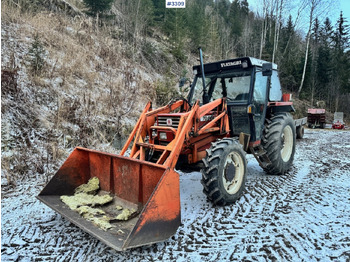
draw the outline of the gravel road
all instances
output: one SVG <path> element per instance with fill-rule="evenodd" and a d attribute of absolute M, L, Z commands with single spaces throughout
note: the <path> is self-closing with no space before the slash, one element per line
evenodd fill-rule
<path fill-rule="evenodd" d="M 306 129 L 304 140 L 298 140 L 294 164 L 291 170 L 283 176 L 274 176 L 266 175 L 252 156 L 248 156 L 248 173 L 245 192 L 242 198 L 233 205 L 224 207 L 214 207 L 205 199 L 200 182 L 201 174 L 197 172 L 187 173 L 180 173 L 181 192 L 182 224 L 175 235 L 165 242 L 121 252 L 117 252 L 84 232 L 34 198 L 43 187 L 44 183 L 28 180 L 15 189 L 2 189 L 1 212 L 1 261 L 8 261 L 226 261 L 350 261 L 350 131 L 314 130 Z"/>

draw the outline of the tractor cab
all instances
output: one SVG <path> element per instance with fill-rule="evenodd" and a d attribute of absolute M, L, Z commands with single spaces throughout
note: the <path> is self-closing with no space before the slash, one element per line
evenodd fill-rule
<path fill-rule="evenodd" d="M 259 59 L 248 57 L 234 59 L 221 61 L 213 63 L 204 64 L 204 82 L 203 79 L 202 68 L 200 65 L 192 67 L 195 77 L 188 96 L 189 103 L 193 104 L 198 100 L 205 104 L 220 98 L 226 98 L 229 118 L 231 136 L 239 136 L 242 132 L 250 135 L 250 142 L 260 141 L 269 102 L 280 102 L 282 97 L 282 92 L 278 76 L 277 65 Z"/>

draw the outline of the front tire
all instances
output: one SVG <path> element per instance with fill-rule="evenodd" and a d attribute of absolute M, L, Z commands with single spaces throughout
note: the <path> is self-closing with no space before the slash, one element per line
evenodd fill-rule
<path fill-rule="evenodd" d="M 202 178 L 201 182 L 203 186 L 203 191 L 204 193 L 210 201 L 217 205 L 226 205 L 235 202 L 242 194 L 245 188 L 246 172 L 247 163 L 244 152 L 241 145 L 235 140 L 230 138 L 225 138 L 212 143 L 211 147 L 207 150 L 207 156 L 203 159 L 204 167 L 202 170 Z"/>
<path fill-rule="evenodd" d="M 262 145 L 268 156 L 271 162 L 272 163 L 263 169 L 269 174 L 278 175 L 284 174 L 291 166 L 293 162 L 294 158 L 295 150 L 296 131 L 295 124 L 292 117 L 289 113 L 281 113 L 274 116 L 269 120 L 268 119 L 264 131 L 264 135 L 262 141 Z"/>

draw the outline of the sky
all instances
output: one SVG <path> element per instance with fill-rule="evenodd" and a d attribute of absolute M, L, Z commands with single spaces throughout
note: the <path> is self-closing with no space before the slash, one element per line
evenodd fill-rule
<path fill-rule="evenodd" d="M 343 12 L 343 15 L 346 19 L 349 24 L 350 24 L 350 1 L 348 0 L 340 0 L 340 7 Z"/>
<path fill-rule="evenodd" d="M 350 25 L 350 0 L 336 0 L 332 2 L 337 3 L 332 6 L 332 9 L 328 10 L 328 14 L 327 15 L 330 19 L 334 26 L 339 17 L 340 13 L 340 11 L 343 11 L 343 17 L 346 18 L 348 24 Z M 262 0 L 248 0 L 249 5 L 251 10 L 255 11 L 259 9 L 261 9 L 262 4 Z M 302 0 L 296 0 L 294 1 L 287 2 L 296 2 L 296 4 Z M 322 16 L 321 20 L 325 20 Z M 293 11 L 291 12 L 292 16 L 293 16 Z M 295 8 L 295 14 L 297 8 Z"/>

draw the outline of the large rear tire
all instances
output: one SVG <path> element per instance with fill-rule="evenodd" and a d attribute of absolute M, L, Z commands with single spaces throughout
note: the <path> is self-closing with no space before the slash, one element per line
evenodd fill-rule
<path fill-rule="evenodd" d="M 262 145 L 268 156 L 271 162 L 272 163 L 263 169 L 270 174 L 277 175 L 284 174 L 291 166 L 293 162 L 294 158 L 295 151 L 296 131 L 295 124 L 292 117 L 289 113 L 280 113 L 267 120 L 262 141 Z"/>
<path fill-rule="evenodd" d="M 207 150 L 207 156 L 203 160 L 204 167 L 202 170 L 202 178 L 201 182 L 203 186 L 203 191 L 204 193 L 210 201 L 217 205 L 226 205 L 235 202 L 243 193 L 245 186 L 247 161 L 242 147 L 236 140 L 229 138 L 225 138 L 212 143 L 211 147 Z"/>

